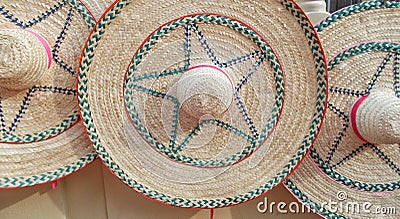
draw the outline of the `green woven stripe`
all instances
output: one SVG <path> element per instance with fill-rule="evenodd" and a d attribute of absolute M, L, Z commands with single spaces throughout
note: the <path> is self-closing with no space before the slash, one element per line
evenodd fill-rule
<path fill-rule="evenodd" d="M 335 22 L 336 22 L 342 19 L 353 15 L 359 13 L 370 10 L 372 10 L 390 8 L 399 8 L 400 6 L 400 2 L 396 2 L 392 1 L 383 2 L 382 0 L 378 1 L 370 1 L 350 6 L 336 12 L 330 16 L 326 18 L 320 23 L 316 26 L 316 28 L 317 32 L 321 32 Z"/>
<path fill-rule="evenodd" d="M 31 186 L 53 181 L 70 174 L 80 169 L 85 166 L 89 163 L 96 159 L 97 155 L 94 150 L 88 154 L 81 158 L 77 161 L 66 166 L 57 169 L 57 170 L 44 173 L 36 175 L 25 177 L 10 177 L 0 178 L 0 188 L 13 188 Z"/>
<path fill-rule="evenodd" d="M 282 70 L 276 57 L 271 48 L 255 32 L 241 23 L 226 17 L 206 14 L 201 14 L 183 18 L 168 24 L 155 31 L 138 51 L 131 62 L 124 85 L 125 93 L 124 98 L 126 107 L 138 133 L 151 145 L 170 158 L 193 166 L 210 167 L 222 167 L 231 165 L 247 157 L 257 149 L 271 133 L 271 131 L 276 124 L 280 115 L 284 97 L 284 83 Z M 142 76 L 138 76 L 135 74 L 138 67 L 142 60 L 158 42 L 172 31 L 190 24 L 214 24 L 228 27 L 238 32 L 247 38 L 252 40 L 267 56 L 270 66 L 274 71 L 276 94 L 274 106 L 272 110 L 271 115 L 262 131 L 260 138 L 255 139 L 241 151 L 234 154 L 228 157 L 216 160 L 210 159 L 202 160 L 177 154 L 174 147 L 176 138 L 176 132 L 178 124 L 178 119 L 179 101 L 175 98 L 166 94 L 137 85 L 135 81 L 160 77 L 166 75 L 172 75 L 184 73 L 189 66 L 160 74 L 157 75 L 153 74 Z M 132 88 L 142 92 L 174 102 L 174 117 L 172 123 L 175 128 L 171 137 L 171 145 L 167 146 L 156 141 L 142 123 L 138 114 L 137 107 L 132 103 L 136 102 L 132 98 L 133 93 Z M 237 128 L 225 125 L 226 128 L 241 137 Z M 184 143 L 175 143 L 179 145 L 185 145 L 192 137 L 191 133 L 185 137 Z M 246 140 L 250 139 L 245 135 Z"/>
<path fill-rule="evenodd" d="M 95 26 L 96 22 L 95 20 L 85 6 L 78 0 L 69 0 L 69 4 L 76 10 L 79 12 L 83 19 L 87 24 L 88 25 L 88 29 L 90 30 Z"/>
<path fill-rule="evenodd" d="M 68 115 L 66 119 L 65 119 L 59 124 L 56 127 L 50 128 L 41 132 L 28 134 L 8 134 L 2 133 L 0 137 L 0 142 L 5 143 L 27 143 L 41 141 L 54 137 L 62 133 L 68 129 L 73 125 L 76 124 L 79 119 L 79 114 L 77 110 L 74 110 L 72 114 Z"/>
<path fill-rule="evenodd" d="M 161 201 L 176 206 L 194 208 L 213 208 L 227 206 L 244 202 L 255 198 L 269 190 L 284 180 L 285 178 L 294 168 L 305 155 L 314 140 L 321 123 L 325 107 L 326 85 L 326 79 L 325 64 L 319 43 L 316 38 L 312 28 L 305 17 L 295 5 L 290 1 L 280 1 L 298 20 L 301 24 L 313 52 L 318 70 L 316 74 L 319 84 L 316 110 L 309 134 L 305 138 L 297 153 L 293 156 L 288 164 L 273 178 L 260 187 L 241 195 L 219 199 L 206 200 L 190 199 L 183 199 L 159 193 L 144 186 L 127 175 L 113 160 L 102 145 L 94 126 L 89 103 L 88 102 L 88 79 L 87 77 L 95 50 L 108 25 L 121 13 L 122 8 L 132 1 L 120 0 L 96 26 L 94 31 L 85 47 L 83 59 L 81 63 L 80 70 L 78 77 L 78 98 L 84 124 L 99 156 L 103 159 L 104 162 L 115 174 L 119 178 L 126 184 L 137 191 L 156 200 Z"/>
<path fill-rule="evenodd" d="M 328 70 L 330 71 L 332 70 L 338 65 L 344 61 L 354 56 L 369 52 L 379 51 L 386 52 L 390 52 L 399 53 L 400 51 L 400 44 L 393 43 L 387 42 L 369 42 L 367 43 L 362 43 L 356 46 L 354 46 L 343 51 L 339 54 L 336 55 L 328 64 Z"/>
<path fill-rule="evenodd" d="M 339 215 L 336 214 L 323 208 L 311 200 L 296 187 L 293 182 L 289 179 L 287 179 L 284 184 L 292 193 L 294 195 L 298 197 L 304 205 L 311 209 L 313 212 L 317 213 L 325 218 L 332 219 L 347 219 L 346 217 Z"/>

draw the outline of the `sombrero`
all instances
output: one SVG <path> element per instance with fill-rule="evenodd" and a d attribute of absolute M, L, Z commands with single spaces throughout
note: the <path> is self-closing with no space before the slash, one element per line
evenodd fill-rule
<path fill-rule="evenodd" d="M 318 32 L 328 60 L 329 82 L 329 98 L 326 118 L 320 134 L 314 146 L 306 160 L 293 174 L 286 183 L 287 187 L 293 191 L 299 198 L 328 218 L 342 217 L 351 218 L 399 218 L 400 211 L 384 215 L 372 212 L 374 208 L 389 209 L 393 207 L 399 208 L 400 198 L 400 89 L 399 83 L 400 51 L 400 26 L 398 22 L 400 15 L 400 2 L 389 2 L 373 1 L 351 6 L 334 13 L 316 26 Z M 331 200 L 344 204 L 351 203 L 372 203 L 371 212 L 361 210 L 360 212 L 333 211 L 322 204 Z"/>
<path fill-rule="evenodd" d="M 71 0 L 51 1 L 0 1 L 0 51 L 1 55 L 0 70 L 0 188 L 7 188 L 24 187 L 57 180 L 83 167 L 95 159 L 96 155 L 85 135 L 81 125 L 76 100 L 76 73 L 79 62 L 79 56 L 86 39 L 95 23 L 93 18 L 83 5 L 79 1 Z"/>
<path fill-rule="evenodd" d="M 96 150 L 106 166 L 125 184 L 145 196 L 169 205 L 192 208 L 214 208 L 238 204 L 252 199 L 268 191 L 285 179 L 300 162 L 314 141 L 323 118 L 326 101 L 326 75 L 325 62 L 320 44 L 310 23 L 301 10 L 294 2 L 269 0 L 244 2 L 233 0 L 213 1 L 163 1 L 116 1 L 100 19 L 88 40 L 82 57 L 78 79 L 78 94 L 81 116 L 89 136 Z"/>

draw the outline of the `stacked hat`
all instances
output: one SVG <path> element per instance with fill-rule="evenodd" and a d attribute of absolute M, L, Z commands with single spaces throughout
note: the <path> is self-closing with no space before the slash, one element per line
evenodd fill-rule
<path fill-rule="evenodd" d="M 1 55 L 0 66 L 0 188 L 11 188 L 28 186 L 55 181 L 83 167 L 95 159 L 96 155 L 81 126 L 76 100 L 77 93 L 75 84 L 77 69 L 83 44 L 95 22 L 87 9 L 77 0 L 68 1 L 64 0 L 56 1 L 47 0 L 41 1 L 19 1 L 0 1 L 0 51 Z"/>
<path fill-rule="evenodd" d="M 400 18 L 400 2 L 374 1 L 351 6 L 343 9 L 331 15 L 316 26 L 328 60 L 329 80 L 329 97 L 327 113 L 321 132 L 310 154 L 285 184 L 301 201 L 321 215 L 328 218 L 399 218 L 400 188 L 400 46 L 400 26 L 398 22 Z"/>
<path fill-rule="evenodd" d="M 325 111 L 327 87 L 326 68 L 323 53 L 314 29 L 297 4 L 292 1 L 278 0 L 249 1 L 225 0 L 195 1 L 191 0 L 175 1 L 120 0 L 114 3 L 100 19 L 89 38 L 84 50 L 78 76 L 78 98 L 83 122 L 90 139 L 103 162 L 125 184 L 141 194 L 169 205 L 193 208 L 213 208 L 234 205 L 250 200 L 270 190 L 284 180 L 299 164 L 316 138 Z"/>

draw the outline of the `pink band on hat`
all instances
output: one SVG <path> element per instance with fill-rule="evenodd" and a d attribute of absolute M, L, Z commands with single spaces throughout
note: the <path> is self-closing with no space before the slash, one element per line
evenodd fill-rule
<path fill-rule="evenodd" d="M 46 40 L 39 35 L 34 32 L 30 30 L 24 29 L 26 31 L 32 34 L 41 42 L 45 49 L 47 53 L 48 59 L 48 68 L 50 68 L 52 62 L 52 58 L 50 46 L 48 44 Z"/>
<path fill-rule="evenodd" d="M 356 121 L 356 117 L 357 111 L 362 102 L 370 95 L 368 94 L 365 95 L 357 100 L 352 108 L 351 113 L 351 122 L 354 133 L 363 141 L 365 142 L 369 142 L 367 140 L 363 138 L 359 131 L 357 127 Z"/>

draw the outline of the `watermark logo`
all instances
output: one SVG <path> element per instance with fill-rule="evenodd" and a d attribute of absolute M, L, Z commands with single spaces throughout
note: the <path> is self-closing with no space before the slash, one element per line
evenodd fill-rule
<path fill-rule="evenodd" d="M 336 200 L 329 200 L 320 204 L 318 207 L 315 203 L 300 204 L 297 202 L 292 202 L 288 203 L 284 202 L 270 202 L 266 196 L 263 201 L 262 201 L 257 204 L 257 211 L 261 213 L 265 213 L 267 212 L 272 213 L 277 212 L 282 214 L 293 213 L 291 214 L 304 213 L 318 213 L 323 209 L 331 212 L 337 214 L 369 214 L 392 215 L 396 215 L 397 211 L 396 207 L 393 206 L 377 205 L 372 204 L 371 202 L 353 201 L 348 200 L 348 194 L 344 191 L 339 191 L 336 195 Z"/>
<path fill-rule="evenodd" d="M 321 207 L 326 209 L 333 213 L 348 214 L 376 214 L 395 215 L 397 209 L 393 206 L 375 205 L 370 202 L 352 201 L 348 200 L 348 194 L 343 191 L 339 191 L 336 196 L 337 196 L 337 201 L 330 200 L 321 204 Z"/>
<path fill-rule="evenodd" d="M 303 204 L 299 204 L 298 202 L 293 202 L 287 203 L 282 201 L 280 202 L 273 202 L 275 201 L 269 202 L 269 201 L 267 197 L 265 197 L 263 201 L 259 202 L 257 205 L 257 211 L 260 213 L 266 213 L 268 212 L 272 214 L 272 213 L 277 212 L 282 214 L 295 213 L 312 213 L 310 212 L 316 213 L 316 212 L 315 208 L 310 208 L 307 206 Z"/>
<path fill-rule="evenodd" d="M 347 193 L 343 191 L 339 191 L 337 194 L 337 197 L 338 201 L 343 201 L 347 199 Z"/>

